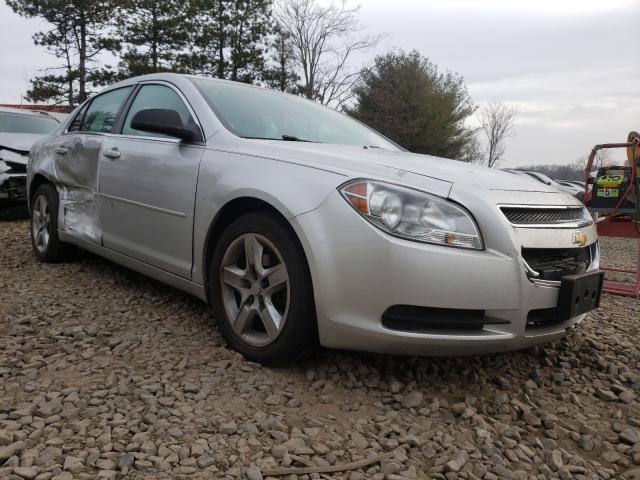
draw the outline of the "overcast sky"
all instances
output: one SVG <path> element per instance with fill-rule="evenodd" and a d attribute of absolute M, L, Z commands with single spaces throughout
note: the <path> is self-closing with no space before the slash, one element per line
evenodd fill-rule
<path fill-rule="evenodd" d="M 531 164 L 570 163 L 587 154 L 595 143 L 624 141 L 629 130 L 640 128 L 640 0 L 361 0 L 360 22 L 367 32 L 387 34 L 379 46 L 356 62 L 370 61 L 374 55 L 392 49 L 417 49 L 443 69 L 450 69 L 464 76 L 473 99 L 479 106 L 492 101 L 504 102 L 517 108 L 518 114 L 514 137 L 508 141 L 506 157 L 502 166 L 519 166 Z M 28 87 L 28 79 L 44 67 L 54 64 L 55 60 L 33 44 L 31 37 L 34 32 L 47 27 L 44 22 L 19 18 L 0 0 L 0 102 L 18 102 Z"/>

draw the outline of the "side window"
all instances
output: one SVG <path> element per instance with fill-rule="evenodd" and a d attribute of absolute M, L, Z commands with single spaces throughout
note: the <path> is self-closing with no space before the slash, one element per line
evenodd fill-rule
<path fill-rule="evenodd" d="M 92 100 L 82 121 L 81 130 L 85 131 L 106 133 L 110 132 L 118 112 L 130 93 L 133 87 L 124 87 L 101 94 L 97 96 Z"/>
<path fill-rule="evenodd" d="M 70 132 L 80 131 L 80 126 L 84 115 L 90 102 L 87 102 L 78 112 L 69 125 L 67 131 Z"/>
<path fill-rule="evenodd" d="M 177 93 L 172 89 L 166 86 L 150 84 L 142 86 L 131 105 L 122 129 L 122 134 L 131 135 L 165 137 L 166 135 L 159 133 L 153 133 L 141 131 L 131 128 L 131 121 L 136 113 L 142 110 L 149 109 L 168 109 L 175 110 L 181 118 L 184 127 L 198 132 L 198 127 L 185 104 Z"/>

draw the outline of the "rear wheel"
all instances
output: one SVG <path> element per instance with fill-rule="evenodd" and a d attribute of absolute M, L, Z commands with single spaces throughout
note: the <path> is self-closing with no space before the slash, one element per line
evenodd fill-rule
<path fill-rule="evenodd" d="M 290 227 L 275 215 L 265 212 L 249 214 L 239 218 L 224 231 L 215 249 L 210 270 L 210 298 L 217 322 L 226 340 L 248 359 L 265 364 L 282 364 L 290 362 L 317 346 L 317 330 L 312 287 L 305 256 Z"/>
<path fill-rule="evenodd" d="M 31 209 L 31 236 L 33 251 L 40 261 L 47 263 L 53 263 L 62 261 L 68 258 L 71 248 L 71 246 L 61 241 L 58 236 L 58 194 L 54 186 L 50 184 L 43 184 L 37 188 L 32 200 Z"/>

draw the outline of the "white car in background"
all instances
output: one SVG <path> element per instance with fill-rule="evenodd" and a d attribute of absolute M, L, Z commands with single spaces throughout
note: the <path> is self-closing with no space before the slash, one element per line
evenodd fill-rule
<path fill-rule="evenodd" d="M 58 120 L 46 112 L 0 107 L 0 199 L 13 200 L 26 200 L 26 169 L 30 149 L 35 142 L 45 137 L 57 128 L 61 124 Z"/>
<path fill-rule="evenodd" d="M 581 189 L 574 185 L 567 185 L 559 182 L 542 173 L 533 171 L 516 169 L 505 169 L 503 170 L 519 175 L 528 176 L 539 182 L 561 191 L 566 192 L 578 198 L 582 198 L 582 194 L 584 193 L 584 189 Z"/>

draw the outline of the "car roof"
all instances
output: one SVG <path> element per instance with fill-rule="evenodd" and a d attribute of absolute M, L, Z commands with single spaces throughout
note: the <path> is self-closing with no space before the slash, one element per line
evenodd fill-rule
<path fill-rule="evenodd" d="M 128 86 L 134 86 L 139 83 L 157 81 L 162 81 L 173 84 L 178 87 L 184 86 L 186 84 L 191 84 L 193 79 L 205 80 L 209 82 L 221 84 L 232 84 L 243 88 L 267 91 L 281 95 L 293 97 L 313 103 L 317 103 L 312 100 L 289 93 L 258 85 L 251 84 L 235 80 L 223 79 L 208 76 L 169 72 L 162 72 L 158 73 L 152 73 L 129 78 L 108 86 L 108 87 L 91 94 L 90 99 L 96 95 L 111 90 Z"/>
<path fill-rule="evenodd" d="M 183 82 L 188 79 L 200 79 L 220 83 L 231 83 L 262 90 L 263 87 L 233 80 L 223 79 L 200 75 L 166 72 L 159 72 L 132 77 L 113 84 L 97 93 L 112 89 L 135 84 L 142 82 L 152 81 Z"/>
<path fill-rule="evenodd" d="M 49 119 L 53 119 L 59 123 L 59 120 L 52 115 L 45 111 L 41 110 L 25 109 L 8 107 L 4 107 L 0 106 L 0 113 L 5 113 L 20 114 L 29 116 L 40 117 L 40 118 L 45 117 Z"/>

